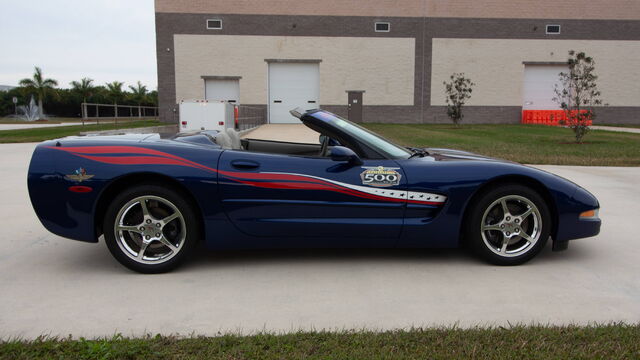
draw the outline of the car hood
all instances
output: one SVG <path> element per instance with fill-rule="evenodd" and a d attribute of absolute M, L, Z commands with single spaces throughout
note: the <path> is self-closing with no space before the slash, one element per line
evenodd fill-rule
<path fill-rule="evenodd" d="M 430 155 L 417 159 L 421 159 L 435 161 L 487 161 L 495 162 L 514 163 L 507 160 L 489 157 L 474 153 L 460 150 L 449 149 L 443 148 L 425 148 L 424 150 Z"/>
<path fill-rule="evenodd" d="M 465 162 L 470 165 L 474 164 L 483 168 L 482 164 L 490 165 L 494 172 L 496 168 L 509 169 L 509 174 L 520 173 L 536 178 L 536 174 L 539 175 L 544 174 L 556 179 L 561 179 L 572 186 L 581 187 L 572 181 L 560 176 L 539 168 L 504 159 L 494 158 L 470 152 L 458 150 L 441 148 L 423 148 L 430 154 L 424 157 L 415 157 L 404 163 L 405 167 L 410 164 L 416 169 L 422 168 L 422 165 L 428 162 L 451 162 L 453 166 L 457 162 Z"/>

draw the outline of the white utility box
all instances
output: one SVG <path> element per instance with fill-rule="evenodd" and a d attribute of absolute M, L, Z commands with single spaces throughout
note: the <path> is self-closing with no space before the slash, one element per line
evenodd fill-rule
<path fill-rule="evenodd" d="M 221 131 L 235 127 L 235 106 L 229 102 L 223 101 L 195 100 L 182 100 L 179 105 L 180 117 L 179 132 L 185 132 L 203 130 L 217 130 Z"/>

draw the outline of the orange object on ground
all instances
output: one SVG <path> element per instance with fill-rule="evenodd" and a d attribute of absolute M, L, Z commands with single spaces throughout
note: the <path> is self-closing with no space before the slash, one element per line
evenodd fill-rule
<path fill-rule="evenodd" d="M 542 124 L 550 126 L 562 126 L 566 124 L 570 120 L 564 110 L 522 110 L 522 115 L 521 124 Z M 592 121 L 587 119 L 586 124 L 588 126 L 592 126 Z M 571 112 L 572 117 L 576 115 L 576 110 Z M 586 113 L 588 110 L 581 110 L 580 113 Z"/>

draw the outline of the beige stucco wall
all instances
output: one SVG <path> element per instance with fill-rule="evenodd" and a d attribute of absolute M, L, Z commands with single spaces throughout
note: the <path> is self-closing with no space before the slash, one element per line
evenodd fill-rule
<path fill-rule="evenodd" d="M 580 19 L 640 19 L 640 0 L 634 0 L 507 0 L 155 0 L 156 12 L 173 13 L 242 14 L 285 15 L 367 16 L 410 17 L 422 16 L 435 17 L 513 18 Z"/>
<path fill-rule="evenodd" d="M 329 37 L 243 36 L 223 35 L 174 35 L 176 98 L 178 102 L 182 99 L 196 99 L 204 97 L 204 82 L 201 75 L 226 76 L 242 76 L 240 83 L 240 102 L 246 104 L 266 104 L 268 93 L 268 65 L 264 59 L 320 59 L 320 105 L 345 105 L 347 101 L 345 90 L 366 90 L 365 101 L 366 105 L 414 105 L 414 84 L 415 38 L 363 38 Z"/>
<path fill-rule="evenodd" d="M 532 40 L 474 39 L 448 39 L 438 38 L 433 40 L 432 54 L 431 99 L 432 105 L 445 105 L 442 83 L 454 72 L 463 72 L 476 83 L 469 105 L 491 105 L 522 106 L 522 87 L 524 72 L 523 61 L 566 61 L 568 50 L 573 49 L 585 52 L 596 60 L 596 71 L 599 76 L 598 84 L 605 102 L 613 106 L 639 106 L 640 100 L 640 41 L 549 40 Z"/>

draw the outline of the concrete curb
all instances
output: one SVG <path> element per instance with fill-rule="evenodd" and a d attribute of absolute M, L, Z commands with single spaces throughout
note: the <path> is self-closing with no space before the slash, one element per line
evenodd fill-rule
<path fill-rule="evenodd" d="M 590 128 L 593 130 L 597 130 L 610 131 L 617 132 L 636 133 L 640 133 L 640 128 L 633 128 L 617 127 L 603 125 L 603 126 L 598 125 L 600 126 L 591 126 Z"/>

